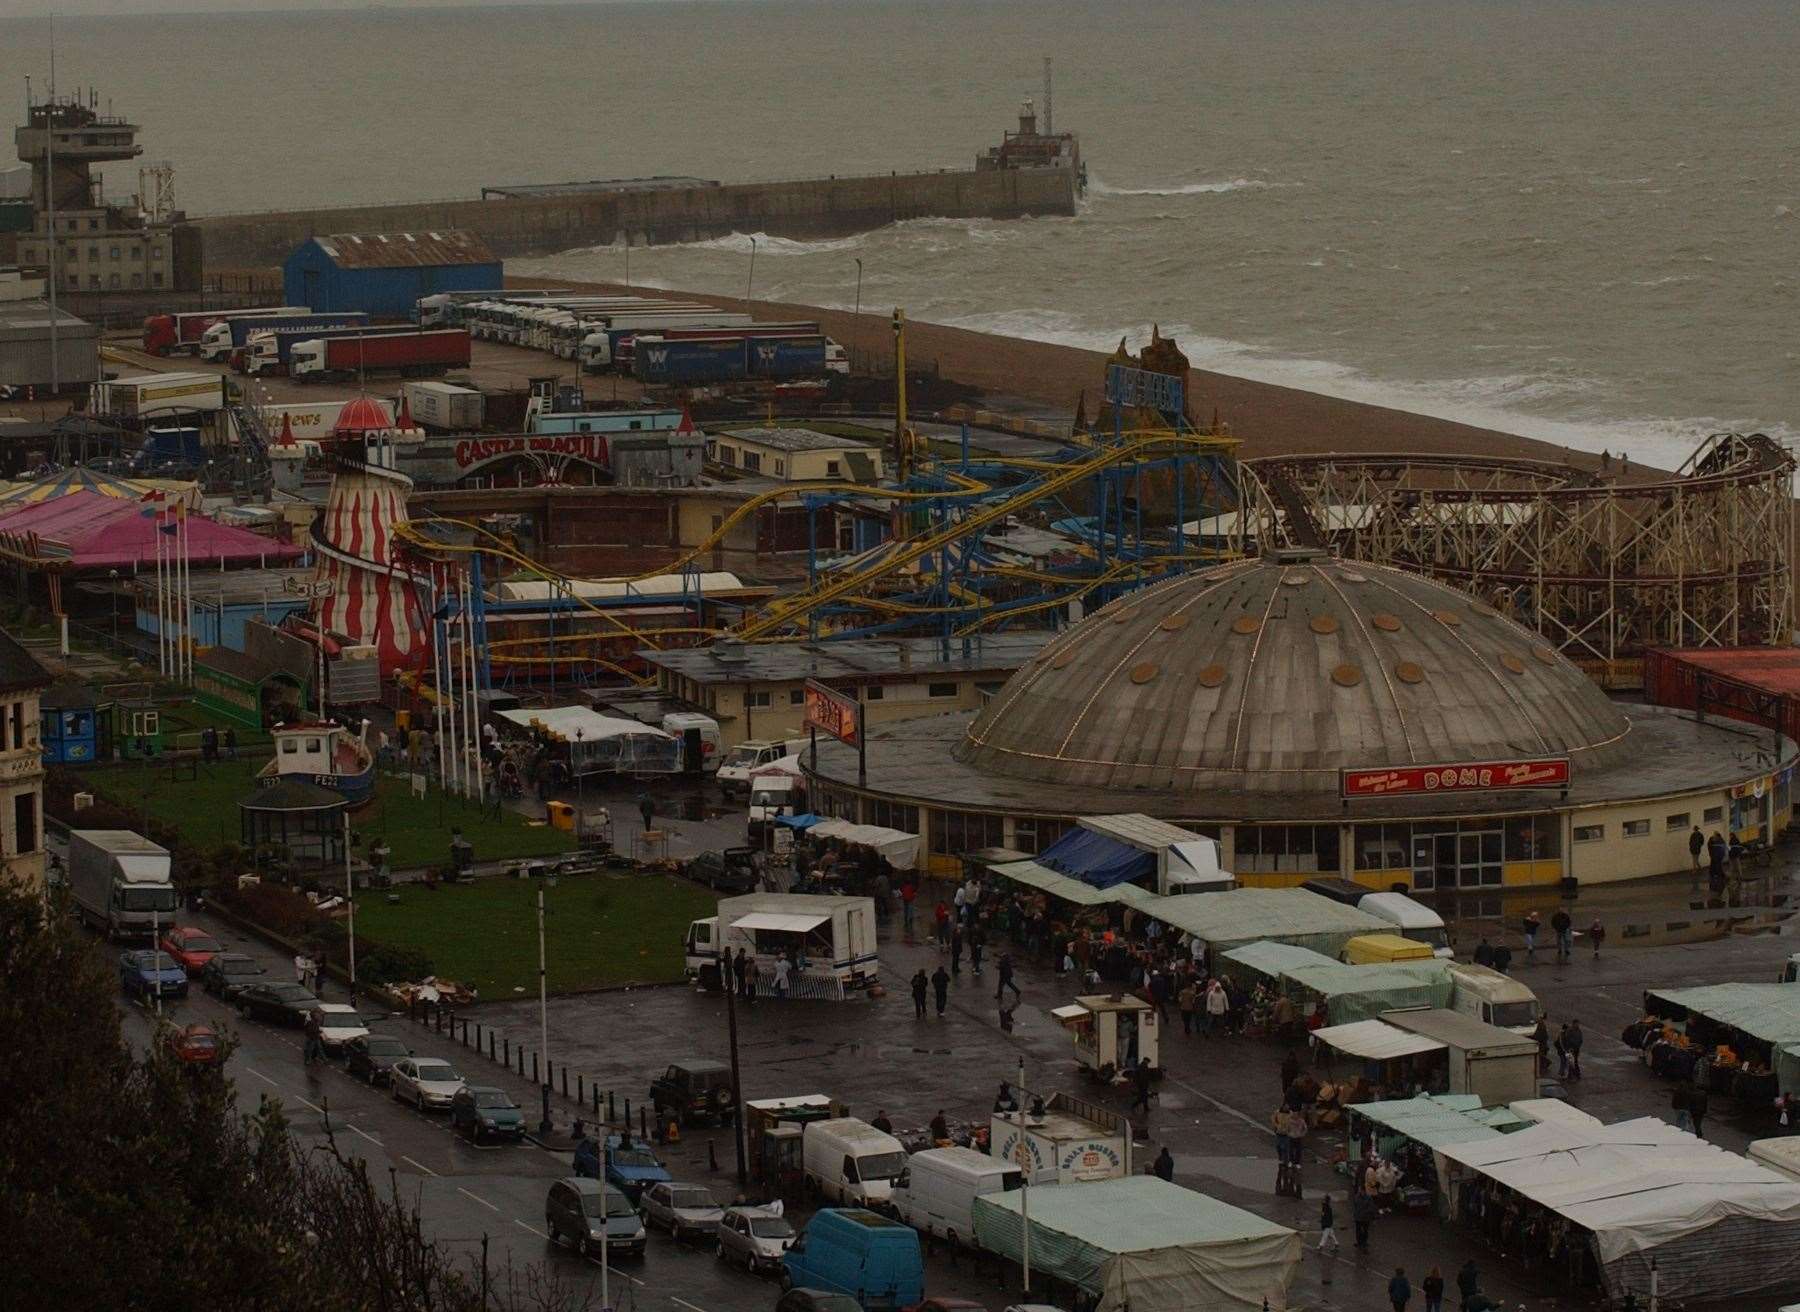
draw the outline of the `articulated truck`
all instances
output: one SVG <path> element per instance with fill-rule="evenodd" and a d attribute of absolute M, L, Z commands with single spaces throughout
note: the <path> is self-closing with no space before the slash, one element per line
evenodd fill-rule
<path fill-rule="evenodd" d="M 147 353 L 163 356 L 176 353 L 194 353 L 199 350 L 201 338 L 209 328 L 237 317 L 264 318 L 311 314 L 310 306 L 276 306 L 234 310 L 197 311 L 149 316 L 144 321 L 142 329 L 142 349 Z"/>
<path fill-rule="evenodd" d="M 453 368 L 466 368 L 470 363 L 470 335 L 465 328 L 321 338 L 296 343 L 289 352 L 289 375 L 297 381 L 352 380 L 375 373 L 396 373 L 406 376 L 440 375 Z"/>

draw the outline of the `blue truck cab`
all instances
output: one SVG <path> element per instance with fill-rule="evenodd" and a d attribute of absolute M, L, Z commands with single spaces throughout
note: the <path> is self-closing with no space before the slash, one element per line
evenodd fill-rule
<path fill-rule="evenodd" d="M 897 1220 L 863 1209 L 823 1209 L 817 1212 L 784 1256 L 783 1288 L 820 1288 L 848 1295 L 870 1312 L 914 1305 L 924 1298 L 923 1267 L 918 1232 Z"/>

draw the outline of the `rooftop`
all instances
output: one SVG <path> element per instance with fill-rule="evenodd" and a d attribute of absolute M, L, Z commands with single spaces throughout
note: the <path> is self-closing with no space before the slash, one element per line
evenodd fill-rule
<path fill-rule="evenodd" d="M 460 230 L 448 229 L 440 231 L 390 233 L 386 234 L 334 234 L 317 236 L 312 240 L 342 268 L 383 268 L 486 264 L 498 264 L 499 260 L 478 235 Z"/>
<path fill-rule="evenodd" d="M 773 450 L 788 452 L 846 450 L 850 449 L 867 450 L 877 449 L 875 444 L 860 439 L 830 435 L 806 428 L 790 427 L 760 427 L 717 433 L 717 437 L 734 439 L 752 443 Z"/>
<path fill-rule="evenodd" d="M 9 634 L 0 629 L 0 692 L 49 687 L 53 677 L 38 660 Z"/>
<path fill-rule="evenodd" d="M 814 678 L 825 681 L 927 673 L 992 672 L 1015 670 L 1036 655 L 1054 635 L 1046 633 L 1022 633 L 944 640 L 928 638 L 730 645 L 665 651 L 645 650 L 637 654 L 649 664 L 706 684 L 730 684 Z"/>
<path fill-rule="evenodd" d="M 48 331 L 51 320 L 51 309 L 46 301 L 34 299 L 0 303 L 0 338 L 18 335 L 35 336 Z M 81 330 L 86 335 L 96 335 L 97 331 L 85 321 L 59 307 L 54 313 L 58 331 Z"/>

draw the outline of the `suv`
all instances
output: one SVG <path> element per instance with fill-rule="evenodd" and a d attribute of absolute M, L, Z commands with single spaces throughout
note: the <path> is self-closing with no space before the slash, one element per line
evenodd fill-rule
<path fill-rule="evenodd" d="M 726 1063 L 694 1059 L 670 1065 L 662 1076 L 652 1082 L 649 1094 L 659 1125 L 670 1116 L 678 1117 L 684 1125 L 700 1121 L 722 1125 L 730 1123 L 735 1113 L 730 1070 Z"/>
<path fill-rule="evenodd" d="M 761 877 L 755 862 L 758 849 L 750 846 L 729 847 L 720 852 L 702 852 L 690 860 L 684 872 L 687 878 L 719 891 L 741 893 L 755 892 L 759 888 Z"/>
<path fill-rule="evenodd" d="M 601 1252 L 603 1227 L 608 1258 L 616 1254 L 642 1257 L 646 1246 L 646 1231 L 634 1206 L 618 1189 L 591 1179 L 569 1178 L 552 1183 L 546 1199 L 545 1218 L 550 1241 L 555 1244 L 569 1238 L 583 1257 L 596 1256 Z"/>

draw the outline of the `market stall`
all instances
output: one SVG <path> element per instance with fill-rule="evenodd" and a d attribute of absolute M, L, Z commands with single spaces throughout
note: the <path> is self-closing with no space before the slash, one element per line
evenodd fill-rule
<path fill-rule="evenodd" d="M 1045 893 L 1051 897 L 1078 907 L 1088 907 L 1118 904 L 1146 906 L 1157 903 L 1161 900 L 1134 884 L 1125 883 L 1106 888 L 1098 888 L 1081 880 L 1059 872 L 1031 859 L 986 865 L 993 874 Z"/>
<path fill-rule="evenodd" d="M 1336 1025 L 1378 1017 L 1383 1012 L 1412 1007 L 1443 1008 L 1450 1004 L 1454 984 L 1445 961 L 1433 959 L 1384 965 L 1352 965 L 1330 962 L 1291 966 L 1281 971 L 1280 988 L 1308 1011 L 1323 1001 L 1327 1024 Z"/>
<path fill-rule="evenodd" d="M 805 830 L 813 841 L 835 839 L 849 846 L 869 848 L 881 856 L 894 870 L 909 871 L 917 868 L 920 840 L 918 835 L 874 825 L 865 825 L 837 819 L 822 819 Z"/>
<path fill-rule="evenodd" d="M 1316 1064 L 1352 1091 L 1342 1099 L 1347 1105 L 1359 1096 L 1368 1101 L 1368 1091 L 1406 1093 L 1418 1088 L 1429 1088 L 1444 1081 L 1445 1046 L 1440 1042 L 1403 1031 L 1381 1021 L 1371 1019 L 1320 1028 L 1311 1034 Z M 1360 1077 L 1351 1083 L 1344 1078 L 1347 1068 L 1354 1067 Z"/>
<path fill-rule="evenodd" d="M 1201 1308 L 1224 1312 L 1279 1312 L 1287 1307 L 1287 1291 L 1301 1257 L 1301 1241 L 1294 1231 L 1195 1191 L 1145 1175 L 1028 1190 L 980 1195 L 972 1204 L 975 1238 L 981 1247 L 1015 1263 L 1022 1260 L 1026 1225 L 1022 1213 L 1029 1208 L 1030 1255 L 1034 1280 L 1047 1278 L 1064 1293 L 1080 1292 L 1100 1312 L 1189 1312 Z"/>
<path fill-rule="evenodd" d="M 1203 941 L 1212 952 L 1218 955 L 1254 942 L 1269 941 L 1299 945 L 1333 958 L 1351 937 L 1386 931 L 1392 925 L 1371 915 L 1303 889 L 1240 888 L 1206 895 L 1165 899 L 1158 908 L 1158 917 L 1166 924 Z"/>
<path fill-rule="evenodd" d="M 1780 1091 L 1800 1095 L 1800 1051 L 1788 1051 L 1800 1046 L 1800 985 L 1777 983 L 1730 983 L 1698 987 L 1645 991 L 1646 1019 L 1629 1026 L 1621 1038 L 1629 1045 L 1642 1051 L 1653 1072 L 1705 1086 L 1711 1091 L 1768 1107 Z"/>
<path fill-rule="evenodd" d="M 1740 1308 L 1800 1281 L 1800 1184 L 1652 1117 L 1608 1125 L 1583 1126 L 1567 1122 L 1542 1123 L 1512 1134 L 1442 1145 L 1438 1150 L 1451 1164 L 1452 1215 L 1528 1266 L 1556 1274 L 1576 1290 L 1598 1286 L 1615 1300 L 1629 1293 L 1647 1304 L 1654 1261 L 1661 1298 L 1675 1304 L 1727 1299 Z"/>
<path fill-rule="evenodd" d="M 567 750 L 570 771 L 576 776 L 603 773 L 638 774 L 675 774 L 681 771 L 681 740 L 659 728 L 628 719 L 603 715 L 586 706 L 545 707 L 497 710 L 496 716 Z"/>
<path fill-rule="evenodd" d="M 1221 953 L 1213 965 L 1213 974 L 1227 978 L 1248 989 L 1260 984 L 1275 989 L 1284 971 L 1301 967 L 1338 964 L 1333 959 L 1306 947 L 1280 942 L 1255 942 Z"/>
<path fill-rule="evenodd" d="M 1427 1094 L 1411 1098 L 1354 1104 L 1347 1108 L 1346 1160 L 1356 1164 L 1372 1158 L 1393 1163 L 1403 1205 L 1414 1211 L 1447 1209 L 1448 1165 L 1437 1150 L 1446 1145 L 1481 1140 L 1520 1130 L 1534 1123 L 1532 1119 L 1507 1107 L 1483 1108 L 1476 1094 Z"/>

